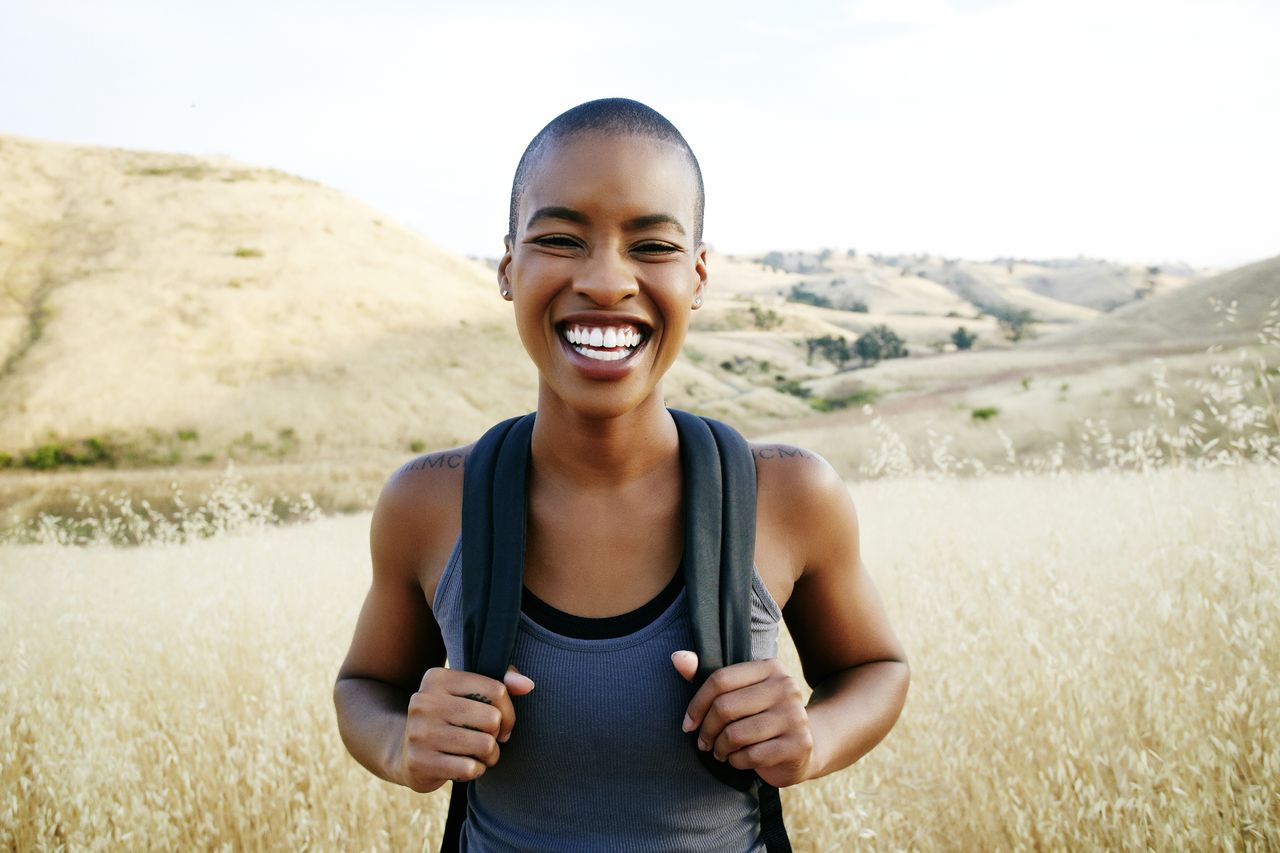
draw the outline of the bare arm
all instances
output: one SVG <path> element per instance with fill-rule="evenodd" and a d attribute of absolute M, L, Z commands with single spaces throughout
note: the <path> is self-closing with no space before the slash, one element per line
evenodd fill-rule
<path fill-rule="evenodd" d="M 373 577 L 350 647 L 335 684 L 334 698 L 341 738 L 354 758 L 376 776 L 423 793 L 437 789 L 448 780 L 472 780 L 495 764 L 516 720 L 511 697 L 532 691 L 534 682 L 512 671 L 501 681 L 445 667 L 446 651 L 439 627 L 426 601 L 434 591 L 460 525 L 463 464 L 467 447 L 424 456 L 403 467 L 388 481 L 374 510 L 370 536 Z"/>
<path fill-rule="evenodd" d="M 400 471 L 387 483 L 374 510 L 370 534 L 373 574 L 348 653 L 335 683 L 334 698 L 340 734 L 350 753 L 360 764 L 382 779 L 400 783 L 397 772 L 410 700 L 428 669 L 445 664 L 444 644 L 419 582 L 419 566 L 432 542 L 433 527 L 444 527 L 422 509 L 420 482 L 427 475 L 410 476 Z"/>
<path fill-rule="evenodd" d="M 858 518 L 846 486 L 829 465 L 820 459 L 806 465 L 797 491 L 795 529 L 804 531 L 799 541 L 808 543 L 804 567 L 785 609 L 785 619 L 798 649 L 806 680 L 814 689 L 807 708 L 813 743 L 807 778 L 815 778 L 849 766 L 882 740 L 897 720 L 905 701 L 910 676 L 905 653 L 891 626 L 879 594 L 861 560 Z"/>
<path fill-rule="evenodd" d="M 840 770 L 860 758 L 886 735 L 902 710 L 909 678 L 905 655 L 887 619 L 880 597 L 861 562 L 856 512 L 843 482 L 823 459 L 805 451 L 773 456 L 780 461 L 761 471 L 760 483 L 768 482 L 770 501 L 781 508 L 779 522 L 794 550 L 789 561 L 800 568 L 783 612 L 801 658 L 806 680 L 815 688 L 806 707 L 800 687 L 775 658 L 728 666 L 714 673 L 690 701 L 686 730 L 698 729 L 700 746 L 736 767 L 755 769 L 766 781 L 781 787 Z M 672 657 L 678 671 L 691 678 L 697 658 L 686 651 Z"/>

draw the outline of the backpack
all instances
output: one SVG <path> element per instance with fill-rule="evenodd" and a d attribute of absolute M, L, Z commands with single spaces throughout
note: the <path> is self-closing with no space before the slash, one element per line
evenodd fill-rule
<path fill-rule="evenodd" d="M 720 667 L 751 660 L 750 609 L 756 506 L 756 467 L 746 440 L 726 423 L 670 408 L 678 432 L 683 479 L 682 496 L 685 541 L 682 562 L 698 667 L 694 688 Z M 462 579 L 464 656 L 469 670 L 501 681 L 513 655 L 521 604 L 529 458 L 535 412 L 503 421 L 486 432 L 469 455 L 465 466 L 462 520 Z M 706 769 L 723 782 L 744 791 L 758 784 L 762 837 L 769 853 L 788 853 L 791 849 L 784 825 L 778 790 L 750 771 L 739 770 L 696 748 L 696 731 L 689 734 L 690 744 Z M 466 813 L 469 784 L 454 783 L 441 848 L 442 853 L 457 852 Z"/>

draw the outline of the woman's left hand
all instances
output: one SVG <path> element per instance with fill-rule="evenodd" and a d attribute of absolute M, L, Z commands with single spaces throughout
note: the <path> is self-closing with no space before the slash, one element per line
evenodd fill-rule
<path fill-rule="evenodd" d="M 698 731 L 698 748 L 712 751 L 716 758 L 740 769 L 753 769 L 766 782 L 777 787 L 793 785 L 808 778 L 813 749 L 813 737 L 800 685 L 787 673 L 775 658 L 735 664 L 713 672 L 691 700 L 683 724 L 685 732 Z M 698 657 L 693 651 L 677 651 L 672 656 L 673 665 L 686 680 L 692 681 L 697 671 Z"/>

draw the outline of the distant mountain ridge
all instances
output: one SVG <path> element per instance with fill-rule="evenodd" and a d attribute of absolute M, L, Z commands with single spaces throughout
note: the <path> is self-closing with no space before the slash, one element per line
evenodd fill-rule
<path fill-rule="evenodd" d="M 877 303 L 911 287 L 921 288 L 921 280 L 934 283 L 965 304 L 964 312 L 1027 309 L 1039 319 L 1052 322 L 1079 321 L 1134 301 L 1171 292 L 1207 274 L 1184 264 L 1147 265 L 1125 264 L 1086 258 L 1037 260 L 1011 259 L 976 261 L 930 255 L 897 255 L 861 254 L 824 250 L 817 252 L 771 252 L 763 255 L 735 256 L 735 260 L 755 263 L 788 276 L 771 290 L 779 295 L 796 286 L 829 299 L 839 307 L 860 303 L 879 311 Z M 961 309 L 935 290 L 926 297 L 937 302 L 934 308 Z M 749 292 L 766 292 L 757 286 Z"/>

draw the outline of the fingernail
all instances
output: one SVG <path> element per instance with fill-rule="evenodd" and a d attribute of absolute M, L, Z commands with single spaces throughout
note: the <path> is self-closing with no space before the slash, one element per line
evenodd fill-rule
<path fill-rule="evenodd" d="M 703 739 L 699 738 L 697 744 L 698 748 L 703 751 L 708 751 L 710 747 L 706 743 Z"/>
<path fill-rule="evenodd" d="M 692 731 L 695 726 L 690 716 L 686 713 L 684 716 L 682 724 L 682 730 L 687 733 Z"/>
<path fill-rule="evenodd" d="M 509 739 L 511 735 L 510 731 L 503 734 L 498 739 L 500 743 L 506 743 Z"/>

